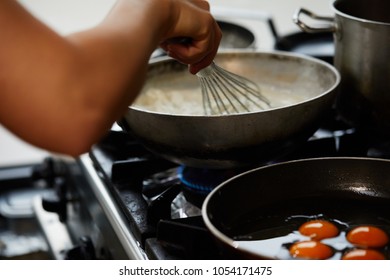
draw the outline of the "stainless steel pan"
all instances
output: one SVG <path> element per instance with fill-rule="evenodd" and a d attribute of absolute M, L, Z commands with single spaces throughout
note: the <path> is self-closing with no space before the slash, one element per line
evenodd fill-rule
<path fill-rule="evenodd" d="M 220 116 L 210 116 L 164 112 L 131 106 L 120 125 L 127 131 L 132 134 L 147 148 L 153 152 L 175 162 L 195 167 L 212 168 L 229 168 L 273 160 L 293 150 L 313 134 L 332 105 L 340 79 L 338 72 L 333 66 L 314 58 L 285 52 L 269 52 L 241 51 L 227 51 L 219 53 L 216 58 L 217 63 L 228 70 L 247 77 L 260 84 L 263 93 L 276 102 L 280 102 L 286 96 L 300 101 L 264 111 Z M 166 94 L 171 94 L 183 91 L 183 95 L 199 91 L 199 83 L 196 77 L 189 74 L 186 66 L 168 58 L 162 58 L 151 62 L 143 94 L 152 88 L 157 89 Z M 183 103 L 178 106 L 193 106 Z M 282 92 L 284 97 L 277 97 Z"/>

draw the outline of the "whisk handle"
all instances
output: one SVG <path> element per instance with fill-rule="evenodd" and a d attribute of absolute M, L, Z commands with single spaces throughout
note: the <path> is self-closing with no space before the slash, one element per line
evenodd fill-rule
<path fill-rule="evenodd" d="M 172 38 L 167 40 L 168 43 L 175 44 L 181 44 L 185 45 L 193 43 L 192 42 L 192 38 L 188 37 L 175 37 L 177 38 Z"/>

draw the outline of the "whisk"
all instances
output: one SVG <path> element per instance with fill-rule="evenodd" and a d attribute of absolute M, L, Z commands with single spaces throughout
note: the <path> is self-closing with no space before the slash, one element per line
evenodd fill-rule
<path fill-rule="evenodd" d="M 258 85 L 248 79 L 228 71 L 224 69 L 212 62 L 209 66 L 201 70 L 197 74 L 200 82 L 203 102 L 203 110 L 206 115 L 222 115 L 255 111 L 270 108 L 270 102 L 260 91 Z"/>

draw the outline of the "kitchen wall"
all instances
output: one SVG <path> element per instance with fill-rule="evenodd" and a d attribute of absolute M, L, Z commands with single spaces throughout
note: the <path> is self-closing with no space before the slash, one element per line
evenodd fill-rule
<path fill-rule="evenodd" d="M 220 7 L 226 7 L 233 8 L 234 12 L 245 11 L 251 11 L 250 16 L 233 19 L 231 14 L 227 18 L 236 22 L 251 30 L 257 37 L 257 47 L 262 50 L 271 50 L 273 45 L 273 38 L 268 28 L 261 19 L 261 15 L 270 15 L 273 19 L 280 35 L 284 35 L 292 32 L 300 31 L 292 21 L 292 16 L 295 10 L 300 7 L 304 7 L 323 15 L 333 15 L 330 6 L 330 1 L 326 0 L 214 0 L 210 0 L 211 7 L 217 12 Z M 115 1 L 116 0 L 19 0 L 19 2 L 32 12 L 32 13 L 61 34 L 67 34 L 76 31 L 88 28 L 95 25 L 103 18 Z M 0 167 L 10 165 L 37 162 L 49 154 L 47 151 L 36 148 L 23 141 L 11 133 L 5 128 L 0 125 Z"/>

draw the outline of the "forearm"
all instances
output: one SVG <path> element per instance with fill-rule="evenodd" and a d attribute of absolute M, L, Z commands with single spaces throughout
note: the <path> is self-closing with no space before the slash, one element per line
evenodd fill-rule
<path fill-rule="evenodd" d="M 52 150 L 58 150 L 57 146 L 63 146 L 60 141 L 70 141 L 75 138 L 82 138 L 82 144 L 67 145 L 71 150 L 63 150 L 64 153 L 76 154 L 88 149 L 89 145 L 98 139 L 126 109 L 141 87 L 149 56 L 159 42 L 151 32 L 143 32 L 143 25 L 147 24 L 147 13 L 122 5 L 120 0 L 103 23 L 90 30 L 74 34 L 65 38 L 61 37 L 30 16 L 26 16 L 24 11 L 15 7 L 14 19 L 6 19 L 11 29 L 1 28 L 9 34 L 4 37 L 0 51 L 2 64 L 13 66 L 1 70 L 5 76 L 0 73 L 2 84 L 1 107 L 0 114 L 6 126 L 21 137 L 36 145 Z M 17 24 L 9 24 L 10 20 L 19 21 L 25 19 Z M 12 121 L 7 122 L 9 114 L 13 115 Z M 58 131 L 54 134 L 45 133 L 50 131 Z M 139 36 L 144 36 L 141 41 Z"/>

